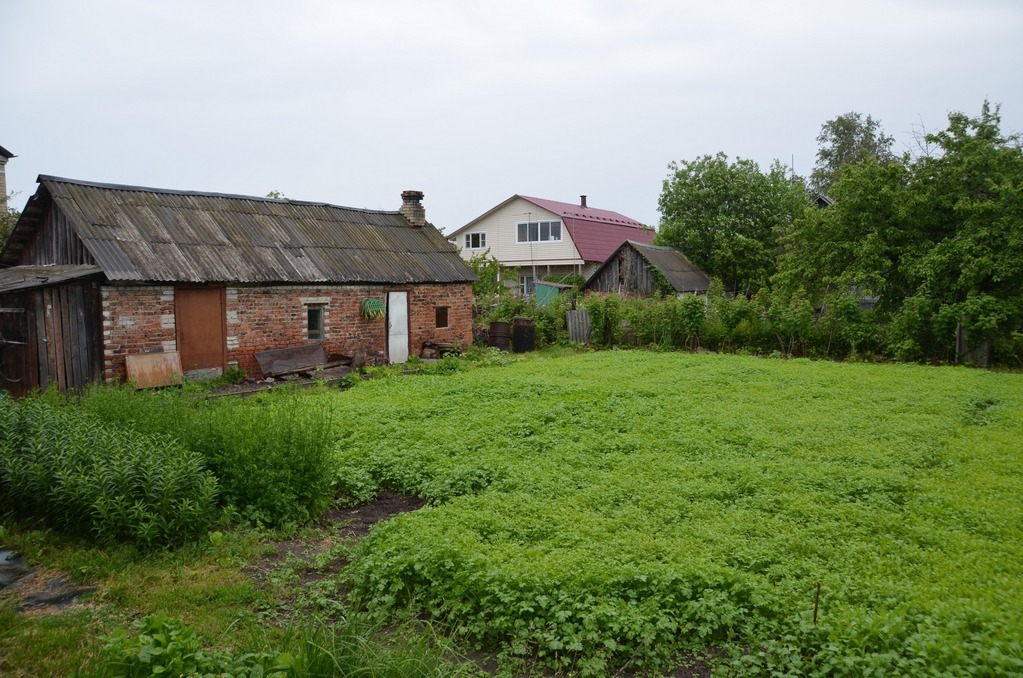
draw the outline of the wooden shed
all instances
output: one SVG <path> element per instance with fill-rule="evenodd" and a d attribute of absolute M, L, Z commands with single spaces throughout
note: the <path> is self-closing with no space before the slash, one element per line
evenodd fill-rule
<path fill-rule="evenodd" d="M 596 270 L 583 287 L 584 291 L 609 293 L 613 292 L 623 297 L 633 295 L 652 295 L 658 292 L 681 294 L 707 294 L 710 282 L 709 277 L 682 253 L 675 249 L 631 241 L 626 241 Z"/>

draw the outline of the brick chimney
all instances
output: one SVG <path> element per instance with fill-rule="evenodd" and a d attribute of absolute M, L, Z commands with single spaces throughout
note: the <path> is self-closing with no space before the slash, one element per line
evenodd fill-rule
<path fill-rule="evenodd" d="M 585 195 L 580 195 L 580 207 L 585 209 L 586 207 L 587 209 L 587 196 Z"/>
<path fill-rule="evenodd" d="M 421 227 L 426 224 L 425 211 L 422 202 L 424 195 L 423 191 L 410 190 L 406 190 L 401 193 L 402 201 L 402 205 L 399 211 L 402 216 L 414 227 Z"/>
<path fill-rule="evenodd" d="M 0 214 L 6 214 L 8 206 L 7 202 L 8 194 L 6 180 L 6 164 L 9 159 L 16 156 L 0 146 Z"/>

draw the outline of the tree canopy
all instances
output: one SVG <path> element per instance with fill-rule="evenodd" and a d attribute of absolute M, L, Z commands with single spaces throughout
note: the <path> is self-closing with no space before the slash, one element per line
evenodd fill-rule
<path fill-rule="evenodd" d="M 816 163 L 810 177 L 810 186 L 813 191 L 828 194 L 844 167 L 873 159 L 883 164 L 896 159 L 891 149 L 894 139 L 884 133 L 880 121 L 874 119 L 868 114 L 865 119 L 859 112 L 851 111 L 824 123 L 817 138 L 819 146 Z"/>
<path fill-rule="evenodd" d="M 722 279 L 731 287 L 749 294 L 762 288 L 774 272 L 779 234 L 790 229 L 793 221 L 807 206 L 807 197 L 802 185 L 789 180 L 785 169 L 777 161 L 765 174 L 754 161 L 738 158 L 732 163 L 724 153 L 669 164 L 669 177 L 664 180 L 659 202 L 661 220 L 656 242 L 682 251 L 708 274 Z"/>
<path fill-rule="evenodd" d="M 959 360 L 955 341 L 962 332 L 970 346 L 989 345 L 997 351 L 1019 340 L 1023 327 L 1023 151 L 1018 134 L 1002 134 L 999 109 L 986 102 L 976 118 L 957 112 L 950 114 L 948 128 L 925 136 L 928 155 L 889 163 L 873 156 L 844 167 L 829 192 L 835 203 L 812 218 L 799 221 L 788 235 L 775 284 L 806 291 L 820 303 L 827 294 L 854 286 L 860 293 L 878 296 L 878 311 L 891 320 L 891 351 L 899 357 Z"/>

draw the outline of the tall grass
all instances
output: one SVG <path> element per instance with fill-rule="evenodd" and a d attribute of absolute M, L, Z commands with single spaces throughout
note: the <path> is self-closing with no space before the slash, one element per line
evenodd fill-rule
<path fill-rule="evenodd" d="M 98 673 L 105 678 L 142 678 L 158 675 L 274 676 L 284 678 L 371 676 L 375 678 L 440 678 L 466 672 L 446 659 L 444 643 L 427 628 L 399 634 L 400 642 L 385 642 L 380 627 L 355 617 L 339 625 L 330 625 L 314 620 L 303 627 L 288 630 L 281 639 L 267 642 L 265 646 L 253 652 L 235 652 L 225 649 L 205 649 L 192 629 L 180 620 L 162 615 L 150 615 L 133 623 L 136 633 L 130 635 L 121 629 L 108 636 Z"/>

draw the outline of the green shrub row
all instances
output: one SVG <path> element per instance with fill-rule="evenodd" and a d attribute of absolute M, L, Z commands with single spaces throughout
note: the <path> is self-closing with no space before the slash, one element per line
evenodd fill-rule
<path fill-rule="evenodd" d="M 181 542 L 206 531 L 215 515 L 219 485 L 199 454 L 187 450 L 166 436 L 156 436 L 105 426 L 89 414 L 36 399 L 13 400 L 0 398 L 0 429 L 5 433 L 0 441 L 0 502 L 19 517 L 39 518 L 69 533 L 91 536 L 103 542 L 128 541 L 150 546 Z"/>
<path fill-rule="evenodd" d="M 764 289 L 752 298 L 726 294 L 719 281 L 713 281 L 708 295 L 630 297 L 590 294 L 581 299 L 574 291 L 562 294 L 546 307 L 510 294 L 502 294 L 491 311 L 477 322 L 526 316 L 536 319 L 536 346 L 543 347 L 569 342 L 564 312 L 574 305 L 587 311 L 590 318 L 590 344 L 596 347 L 633 346 L 694 350 L 700 348 L 721 352 L 837 359 L 880 359 L 955 363 L 955 318 L 925 318 L 923 312 L 909 304 L 896 314 L 869 310 L 852 291 L 832 294 L 816 305 L 803 292 L 786 293 Z M 993 362 L 1014 367 L 1023 366 L 1023 332 L 997 336 L 991 344 Z"/>

